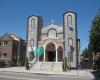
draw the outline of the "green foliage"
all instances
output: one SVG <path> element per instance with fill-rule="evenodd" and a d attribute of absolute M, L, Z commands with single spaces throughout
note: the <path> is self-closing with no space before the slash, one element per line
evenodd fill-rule
<path fill-rule="evenodd" d="M 94 52 L 100 52 L 100 15 L 97 15 L 93 21 L 92 23 L 92 27 L 90 33 L 90 43 L 92 44 L 92 48 Z"/>
<path fill-rule="evenodd" d="M 26 56 L 26 62 L 25 60 L 26 64 L 26 70 L 30 70 L 28 58 Z"/>
<path fill-rule="evenodd" d="M 12 61 L 8 61 L 8 66 L 11 66 L 9 67 L 13 66 L 13 62 Z"/>
<path fill-rule="evenodd" d="M 95 61 L 94 61 L 96 65 L 100 65 L 100 57 L 96 57 Z"/>
<path fill-rule="evenodd" d="M 11 61 L 0 61 L 0 67 L 3 67 L 1 68 L 5 67 L 9 67 L 13 66 L 13 62 Z"/>
<path fill-rule="evenodd" d="M 82 53 L 83 58 L 88 58 L 89 57 L 88 50 L 89 49 L 85 48 Z"/>
<path fill-rule="evenodd" d="M 6 67 L 6 63 L 4 61 L 0 61 L 0 68 L 2 68 Z"/>
<path fill-rule="evenodd" d="M 0 58 L 2 55 L 2 49 L 0 47 Z"/>
<path fill-rule="evenodd" d="M 68 66 L 67 65 L 67 59 L 68 58 L 64 57 L 62 65 L 63 71 L 67 71 L 66 70 Z"/>

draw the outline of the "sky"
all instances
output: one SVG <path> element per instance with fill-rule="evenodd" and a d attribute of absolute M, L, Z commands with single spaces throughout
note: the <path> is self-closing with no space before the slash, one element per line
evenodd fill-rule
<path fill-rule="evenodd" d="M 49 25 L 50 24 L 52 19 L 53 19 L 55 24 L 62 25 L 63 25 L 63 14 L 68 11 L 70 10 L 76 12 L 77 14 L 77 22 L 78 38 L 80 39 L 81 47 L 80 45 L 81 52 L 82 52 L 84 48 L 88 46 L 89 38 L 89 33 L 91 29 L 92 22 L 94 18 L 97 13 L 97 12 L 100 7 L 100 0 L 0 0 L 0 35 L 1 37 L 4 33 L 11 32 L 15 33 L 19 36 L 25 39 L 26 39 L 27 25 L 28 17 L 34 15 L 38 15 L 43 17 L 44 25 L 45 26 Z"/>

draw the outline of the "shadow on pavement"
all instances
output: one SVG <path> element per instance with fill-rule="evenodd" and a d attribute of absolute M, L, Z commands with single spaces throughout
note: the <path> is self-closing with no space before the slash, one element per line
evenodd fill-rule
<path fill-rule="evenodd" d="M 94 79 L 92 80 L 100 80 L 100 71 L 94 71 L 90 72 L 94 75 Z"/>

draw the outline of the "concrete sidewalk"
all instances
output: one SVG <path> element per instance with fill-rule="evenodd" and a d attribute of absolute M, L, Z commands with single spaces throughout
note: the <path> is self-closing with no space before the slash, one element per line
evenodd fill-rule
<path fill-rule="evenodd" d="M 14 72 L 27 73 L 41 74 L 52 74 L 50 75 L 54 74 L 65 75 L 78 76 L 83 76 L 90 77 L 94 77 L 94 76 L 91 72 L 91 70 L 71 70 L 66 72 L 60 71 L 41 71 L 35 70 L 37 71 L 29 70 L 25 70 L 25 68 L 23 67 L 10 67 L 8 68 L 0 68 L 0 72 Z"/>

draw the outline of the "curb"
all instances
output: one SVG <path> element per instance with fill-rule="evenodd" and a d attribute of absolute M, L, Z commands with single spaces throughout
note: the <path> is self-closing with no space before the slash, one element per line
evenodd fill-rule
<path fill-rule="evenodd" d="M 20 73 L 26 73 L 30 74 L 43 75 L 60 75 L 73 76 L 82 76 L 89 77 L 93 77 L 93 75 L 84 71 L 72 71 L 62 72 L 52 71 L 54 72 L 50 71 L 39 71 L 25 70 L 7 70 L 9 69 L 4 70 L 0 69 L 0 72 L 7 72 Z"/>

